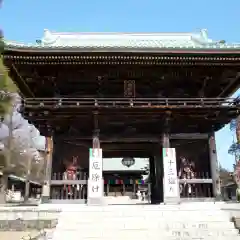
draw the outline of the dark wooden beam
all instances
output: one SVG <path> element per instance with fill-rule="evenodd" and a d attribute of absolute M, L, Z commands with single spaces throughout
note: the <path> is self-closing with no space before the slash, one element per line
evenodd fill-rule
<path fill-rule="evenodd" d="M 107 145 L 113 143 L 131 144 L 135 144 L 137 143 L 139 148 L 139 144 L 145 144 L 150 143 L 148 144 L 155 143 L 159 143 L 161 140 L 161 133 L 159 133 L 158 136 L 148 135 L 139 135 L 133 136 L 119 137 L 114 137 L 108 136 L 110 137 L 104 137 L 100 135 L 100 142 L 103 144 Z M 170 139 L 173 140 L 187 140 L 191 139 L 196 140 L 207 139 L 209 134 L 205 133 L 201 133 L 203 134 L 197 133 L 180 133 L 178 134 L 170 134 Z M 63 134 L 62 136 L 57 135 L 58 139 L 62 141 L 70 141 L 77 144 L 82 144 L 86 146 L 90 145 L 92 138 L 92 136 L 68 136 Z"/>
<path fill-rule="evenodd" d="M 218 97 L 222 97 L 227 91 L 228 93 L 228 91 L 240 78 L 240 72 L 237 72 L 235 77 L 229 78 L 227 78 L 228 82 L 229 82 L 228 84 L 221 92 L 218 96 Z"/>
<path fill-rule="evenodd" d="M 33 92 L 29 87 L 28 85 L 23 78 L 19 72 L 17 68 L 13 62 L 11 65 L 11 67 L 16 74 L 16 75 L 19 80 L 21 84 L 23 84 L 24 87 L 27 91 L 29 95 L 29 96 L 33 97 L 35 96 Z"/>
<path fill-rule="evenodd" d="M 192 97 L 197 97 L 196 85 L 197 86 L 200 79 L 205 79 L 206 76 L 210 76 L 211 80 L 205 87 L 208 96 L 217 96 L 222 92 L 221 87 L 224 83 L 224 79 L 220 79 L 221 73 L 225 71 L 226 67 L 222 66 L 206 67 L 208 66 L 197 66 L 194 68 L 187 66 L 172 66 L 168 65 L 164 66 L 148 65 L 141 66 L 135 65 L 116 66 L 111 64 L 103 65 L 83 65 L 85 64 L 77 65 L 73 64 L 65 65 L 40 65 L 42 64 L 35 65 L 19 64 L 19 60 L 17 57 L 15 64 L 19 72 L 31 91 L 33 91 L 36 96 L 53 96 L 54 92 L 57 87 L 64 95 L 68 95 L 74 92 L 80 92 L 81 96 L 97 95 L 97 77 L 101 75 L 103 80 L 102 82 L 101 91 L 105 96 L 103 97 L 121 94 L 118 96 L 123 96 L 122 91 L 122 85 L 123 81 L 128 79 L 132 80 L 136 80 L 136 96 L 148 97 L 147 96 L 157 97 L 158 93 L 157 89 L 161 89 L 163 96 L 170 96 L 165 93 L 171 93 L 169 94 L 176 97 L 179 87 L 183 89 L 184 94 L 188 94 Z M 235 66 L 227 66 L 232 71 L 239 71 L 239 67 Z M 149 91 L 143 91 L 146 86 L 146 82 L 150 86 Z M 6 64 L 8 65 L 15 61 L 6 59 Z M 186 80 L 191 83 L 193 84 L 185 84 Z M 17 83 L 21 81 L 20 79 L 16 78 Z M 229 92 L 233 87 L 233 85 L 229 87 Z M 52 81 L 48 81 L 45 79 L 53 79 Z M 34 61 L 38 62 L 37 57 Z M 46 84 L 50 85 L 46 88 Z M 25 88 L 22 84 L 21 88 Z M 50 82 L 55 84 L 49 84 Z"/>

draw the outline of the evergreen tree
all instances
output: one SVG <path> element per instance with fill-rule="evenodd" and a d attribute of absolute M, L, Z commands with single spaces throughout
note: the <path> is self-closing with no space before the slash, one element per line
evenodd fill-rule
<path fill-rule="evenodd" d="M 234 141 L 232 145 L 229 148 L 228 153 L 234 156 L 235 158 L 235 163 L 233 166 L 233 173 L 232 175 L 233 179 L 237 186 L 237 198 L 239 202 L 240 200 L 240 116 L 237 117 L 237 118 L 231 121 L 230 126 L 230 130 L 234 132 L 236 136 L 236 141 Z"/>

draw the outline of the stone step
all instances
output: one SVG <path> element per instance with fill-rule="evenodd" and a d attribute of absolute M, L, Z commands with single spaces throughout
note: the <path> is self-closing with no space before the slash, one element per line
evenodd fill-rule
<path fill-rule="evenodd" d="M 154 238 L 159 237 L 159 239 L 170 237 L 181 238 L 181 239 L 190 238 L 190 237 L 196 239 L 196 238 L 215 237 L 215 239 L 221 237 L 225 237 L 229 238 L 236 237 L 238 236 L 237 232 L 229 231 L 230 232 L 226 231 L 225 232 L 221 231 L 214 231 L 216 232 L 206 230 L 204 231 L 181 231 L 183 230 L 175 231 L 159 231 L 140 230 L 139 229 L 135 230 L 130 230 L 108 231 L 100 231 L 93 229 L 91 232 L 87 231 L 81 232 L 83 231 L 60 231 L 60 230 L 55 232 L 54 237 L 56 239 L 70 239 L 75 239 L 76 237 L 87 238 L 99 238 L 110 239 L 110 238 L 114 239 L 118 238 L 119 239 L 137 239 L 146 238 L 150 239 Z"/>
<path fill-rule="evenodd" d="M 160 237 L 159 235 L 157 236 L 151 237 L 151 240 L 216 240 L 216 238 L 215 236 L 205 237 L 191 238 L 193 237 Z M 104 237 L 95 237 L 97 238 L 91 237 L 84 237 L 80 235 L 73 236 L 71 236 L 71 240 L 113 240 L 111 236 L 110 238 Z M 67 238 L 63 238 L 67 236 L 59 237 L 60 236 L 54 237 L 56 236 L 52 235 L 47 238 L 39 239 L 42 240 L 64 240 Z M 217 240 L 229 240 L 229 238 L 225 236 L 223 237 L 217 237 Z M 143 237 L 138 237 L 138 240 L 149 240 L 149 237 L 141 236 Z M 122 236 L 116 236 L 115 235 L 114 240 L 122 240 Z M 231 240 L 239 240 L 239 236 L 233 236 L 232 235 Z M 130 238 L 126 238 L 127 240 Z"/>
<path fill-rule="evenodd" d="M 229 230 L 223 229 L 197 229 L 165 229 L 150 229 L 145 227 L 145 228 L 138 229 L 140 228 L 130 229 L 132 228 L 106 229 L 94 228 L 94 232 L 94 234 L 108 236 L 119 235 L 128 233 L 130 234 L 135 233 L 138 231 L 142 234 L 151 235 L 155 235 L 156 234 L 160 236 L 202 236 L 234 236 L 238 235 L 238 230 L 236 229 L 227 229 Z M 67 232 L 76 232 L 81 233 L 82 236 L 88 236 L 88 235 L 92 236 L 92 232 L 93 228 L 79 229 L 61 229 L 57 228 L 58 232 L 62 233 Z"/>
<path fill-rule="evenodd" d="M 104 220 L 100 222 L 96 222 L 92 221 L 89 225 L 89 223 L 80 223 L 77 221 L 66 222 L 64 221 L 60 222 L 57 226 L 59 228 L 68 230 L 79 229 L 106 229 L 104 230 L 113 229 L 141 229 L 145 228 L 150 229 L 197 229 L 195 230 L 202 229 L 204 230 L 209 229 L 223 229 L 221 230 L 235 229 L 233 223 L 231 222 L 201 222 L 203 223 L 198 222 L 194 223 L 195 222 L 167 222 L 161 221 L 163 222 L 151 221 L 137 221 L 137 218 L 136 221 L 123 221 L 116 223 L 106 223 Z"/>
<path fill-rule="evenodd" d="M 66 217 L 78 216 L 79 217 L 87 217 L 89 218 L 96 217 L 100 218 L 105 217 L 133 217 L 131 216 L 140 217 L 166 217 L 170 217 L 172 218 L 174 213 L 175 218 L 176 217 L 185 217 L 194 218 L 199 216 L 208 218 L 209 217 L 215 217 L 216 219 L 220 217 L 228 217 L 227 213 L 223 211 L 215 212 L 211 212 L 209 211 L 207 212 L 178 211 L 158 211 L 160 210 L 154 211 L 133 211 L 129 210 L 131 211 L 114 211 L 94 212 L 84 212 L 84 213 L 79 211 L 71 212 L 67 212 L 61 213 Z M 177 214 L 175 213 L 178 212 Z"/>
<path fill-rule="evenodd" d="M 230 220 L 228 214 L 220 209 L 219 205 L 209 204 L 212 207 L 207 207 L 206 204 L 199 205 L 193 204 L 182 206 L 117 206 L 91 207 L 86 206 L 68 207 L 63 209 L 59 216 L 59 221 L 56 230 L 53 234 L 53 240 L 71 239 L 86 240 L 108 240 L 112 239 L 117 240 L 129 239 L 148 240 L 198 240 L 226 240 L 230 239 L 232 240 L 239 239 L 238 230 L 234 228 L 234 224 Z"/>
<path fill-rule="evenodd" d="M 89 212 L 91 211 L 96 212 L 108 211 L 117 210 L 124 210 L 129 209 L 134 210 L 138 209 L 145 210 L 155 210 L 157 209 L 163 211 L 168 211 L 181 210 L 185 211 L 190 210 L 190 211 L 205 210 L 217 211 L 223 206 L 209 204 L 211 205 L 208 206 L 207 204 L 203 206 L 193 205 L 189 204 L 185 205 L 184 204 L 176 205 L 153 205 L 149 204 L 141 205 L 133 204 L 135 205 L 104 205 L 106 206 L 92 205 L 89 206 L 85 205 L 77 205 L 72 204 L 72 207 L 70 204 L 66 204 L 59 208 L 62 210 L 67 211 L 73 210 L 71 211 L 77 210 Z"/>
<path fill-rule="evenodd" d="M 148 221 L 153 222 L 161 222 L 159 223 L 165 222 L 170 223 L 173 219 L 173 218 L 169 217 L 164 217 L 160 218 L 156 217 L 133 217 L 135 216 L 129 217 L 121 217 L 123 218 L 111 217 L 112 218 L 104 217 L 100 218 L 92 216 L 91 218 L 89 217 L 85 217 L 79 216 L 79 218 L 65 218 L 65 221 L 70 223 L 71 222 L 75 222 L 81 224 L 92 223 L 94 218 L 95 223 L 96 222 L 100 222 L 102 221 L 108 224 L 120 224 L 123 222 L 131 222 L 135 221 L 140 222 L 144 222 Z M 198 216 L 194 217 L 174 217 L 174 222 L 175 221 L 178 222 L 194 222 L 194 221 L 211 223 L 212 222 L 217 222 L 221 223 L 229 221 L 229 219 L 227 218 L 223 218 L 209 217 L 207 218 L 203 216 Z"/>
<path fill-rule="evenodd" d="M 100 206 L 87 206 L 83 205 L 81 206 L 72 204 L 73 206 L 67 204 L 63 206 L 62 205 L 61 210 L 70 212 L 81 211 L 82 213 L 87 212 L 102 212 L 107 211 L 105 212 L 114 211 L 123 211 L 127 210 L 128 211 L 134 211 L 138 210 L 143 211 L 196 211 L 194 212 L 201 211 L 206 211 L 217 212 L 221 208 L 217 205 L 212 205 L 211 203 L 209 207 L 204 206 L 200 207 L 197 205 L 193 205 L 190 207 L 186 205 L 175 205 L 171 206 L 167 205 L 120 205 Z"/>
<path fill-rule="evenodd" d="M 57 223 L 57 219 L 53 220 L 24 220 L 18 219 L 20 220 L 0 220 L 0 232 L 3 231 L 27 231 L 33 229 L 47 229 L 56 227 Z"/>
<path fill-rule="evenodd" d="M 163 212 L 182 211 L 191 211 L 196 212 L 203 211 L 207 212 L 209 211 L 214 212 L 218 212 L 219 208 L 206 208 L 202 209 L 192 208 L 186 208 L 178 206 L 176 207 L 167 207 L 163 206 L 149 207 L 148 205 L 144 206 L 139 205 L 114 205 L 102 207 L 101 205 L 100 207 L 94 206 L 88 206 L 82 205 L 84 206 L 76 206 L 75 208 L 67 206 L 68 207 L 63 207 L 62 211 L 71 212 L 79 211 L 83 213 L 86 212 L 95 212 L 93 213 L 100 212 L 106 212 L 117 211 L 115 212 L 122 211 L 130 211 L 135 212 L 136 210 L 139 211 L 159 211 Z"/>
<path fill-rule="evenodd" d="M 50 219 L 55 219 L 60 216 L 58 215 L 61 213 L 55 212 L 51 212 L 43 211 L 37 212 L 39 211 L 26 211 L 22 212 L 20 209 L 17 213 L 17 211 L 10 211 L 0 212 L 0 220 L 14 220 L 18 219 L 31 220 L 36 220 L 43 219 L 48 220 L 46 219 L 52 220 Z"/>
<path fill-rule="evenodd" d="M 102 216 L 100 215 L 109 216 L 113 215 L 116 216 L 132 216 L 133 213 L 136 216 L 147 215 L 145 214 L 160 216 L 167 216 L 177 212 L 177 215 L 183 215 L 187 213 L 192 214 L 197 214 L 209 216 L 215 215 L 216 216 L 224 216 L 226 212 L 222 211 L 201 211 L 203 212 L 197 211 L 192 211 L 188 210 L 184 211 L 184 210 L 169 211 L 153 210 L 143 210 L 139 209 L 135 211 L 124 209 L 126 210 L 119 210 L 105 211 L 91 212 L 93 211 L 88 212 L 84 212 L 76 210 L 74 211 L 65 211 L 64 214 L 68 214 L 66 213 L 73 214 L 78 214 L 90 216 L 91 215 L 97 215 Z"/>

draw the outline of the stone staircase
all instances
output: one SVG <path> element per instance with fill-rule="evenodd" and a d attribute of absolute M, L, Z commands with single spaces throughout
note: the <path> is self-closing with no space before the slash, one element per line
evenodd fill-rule
<path fill-rule="evenodd" d="M 116 197 L 112 196 L 107 196 L 109 197 L 104 197 L 104 204 L 109 205 L 128 205 L 141 204 L 145 204 L 149 202 L 147 201 L 142 201 L 138 199 L 132 199 L 128 196 L 120 196 Z"/>
<path fill-rule="evenodd" d="M 3 240 L 28 240 L 32 239 L 45 240 L 46 234 L 50 233 L 49 235 L 53 232 L 57 224 L 57 220 L 59 216 L 61 209 L 55 209 L 54 206 L 48 207 L 50 206 L 39 206 L 35 207 L 23 206 L 3 206 L 5 207 L 0 206 L 0 239 Z"/>
<path fill-rule="evenodd" d="M 240 240 L 238 233 L 226 212 L 220 210 L 220 205 L 212 203 L 187 203 L 179 205 L 129 205 L 95 206 L 68 205 L 62 208 L 57 226 L 52 236 L 48 236 L 48 239 L 59 240 L 64 240 L 68 239 L 75 240 L 123 240 L 133 239 L 144 240 L 148 239 L 155 240 L 201 240 L 225 240 L 229 239 L 234 240 Z"/>

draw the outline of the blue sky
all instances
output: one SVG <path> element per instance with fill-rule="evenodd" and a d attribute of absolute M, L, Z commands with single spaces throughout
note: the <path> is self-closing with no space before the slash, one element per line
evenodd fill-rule
<path fill-rule="evenodd" d="M 185 32 L 197 31 L 203 28 L 208 29 L 209 37 L 215 40 L 225 40 L 229 42 L 240 42 L 240 20 L 239 16 L 240 0 L 204 0 L 200 1 L 186 0 L 150 0 L 146 1 L 140 0 L 125 0 L 117 1 L 101 0 L 103 1 L 91 0 L 84 1 L 78 0 L 70 0 L 66 1 L 60 0 L 43 0 L 39 1 L 33 0 L 5 0 L 0 15 L 0 24 L 4 31 L 5 37 L 9 40 L 13 40 L 26 42 L 34 42 L 42 37 L 43 29 L 47 29 L 56 31 L 101 32 Z M 217 134 L 217 143 L 219 160 L 224 167 L 231 169 L 234 159 L 227 154 L 228 147 L 232 142 L 232 135 L 229 130 L 228 125 Z"/>

